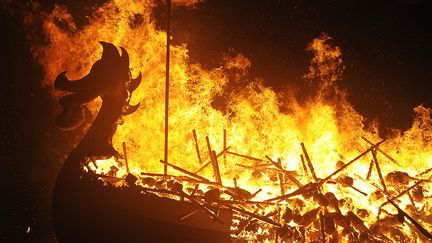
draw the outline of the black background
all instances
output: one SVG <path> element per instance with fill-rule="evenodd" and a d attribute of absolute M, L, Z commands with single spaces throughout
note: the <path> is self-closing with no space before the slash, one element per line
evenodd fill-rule
<path fill-rule="evenodd" d="M 379 119 L 384 130 L 390 127 L 405 129 L 410 125 L 413 107 L 421 103 L 431 107 L 432 57 L 432 19 L 426 1 L 340 1 L 210 0 L 199 4 L 194 9 L 178 8 L 173 9 L 173 40 L 176 45 L 187 41 L 192 61 L 201 63 L 210 68 L 218 66 L 223 53 L 242 53 L 252 61 L 250 77 L 263 77 L 266 84 L 281 92 L 287 85 L 302 85 L 301 76 L 306 73 L 311 57 L 304 49 L 312 39 L 325 32 L 334 38 L 334 43 L 341 47 L 346 68 L 340 86 L 349 91 L 349 99 L 356 109 L 370 120 Z M 72 148 L 73 141 L 68 138 L 77 134 L 60 132 L 55 129 L 53 120 L 58 107 L 46 88 L 42 87 L 43 69 L 32 59 L 30 42 L 43 41 L 38 26 L 23 26 L 21 12 L 29 9 L 28 1 L 0 1 L 3 6 L 11 6 L 15 11 L 1 7 L 1 68 L 0 109 L 1 113 L 0 150 L 1 169 L 0 174 L 1 201 L 0 205 L 0 240 L 27 242 L 47 242 L 54 238 L 50 218 L 50 204 L 52 189 L 62 160 Z M 103 3 L 103 1 L 80 1 L 57 1 L 69 7 L 79 26 L 86 24 L 86 16 L 92 13 L 92 7 Z M 45 10 L 52 8 L 54 1 L 40 2 Z M 161 27 L 162 19 L 159 8 L 155 12 L 155 18 Z M 30 234 L 25 233 L 28 226 L 32 226 Z"/>

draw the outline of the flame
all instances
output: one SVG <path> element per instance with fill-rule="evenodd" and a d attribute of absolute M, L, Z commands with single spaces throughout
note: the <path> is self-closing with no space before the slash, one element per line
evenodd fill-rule
<path fill-rule="evenodd" d="M 251 63 L 243 54 L 223 58 L 223 65 L 213 69 L 205 69 L 198 63 L 192 63 L 189 59 L 187 45 L 171 46 L 169 132 L 169 162 L 191 171 L 197 171 L 202 165 L 198 162 L 192 130 L 196 130 L 199 146 L 203 160 L 209 160 L 205 136 L 209 137 L 212 149 L 218 153 L 224 149 L 223 132 L 226 128 L 227 146 L 231 146 L 230 151 L 266 161 L 266 155 L 275 161 L 280 160 L 283 168 L 296 173 L 299 181 L 304 185 L 312 180 L 303 169 L 300 157 L 303 152 L 300 143 L 304 143 L 318 178 L 324 178 L 336 170 L 338 160 L 346 163 L 371 146 L 362 137 L 374 143 L 381 141 L 377 126 L 365 127 L 361 116 L 348 101 L 347 93 L 337 87 L 343 71 L 342 52 L 340 48 L 331 45 L 331 37 L 324 34 L 310 42 L 307 50 L 313 53 L 309 73 L 304 76 L 313 93 L 307 101 L 301 103 L 292 98 L 287 101 L 270 87 L 266 87 L 260 79 L 249 80 L 243 89 L 229 89 L 230 83 L 244 81 Z M 87 25 L 78 28 L 68 10 L 63 5 L 57 5 L 44 17 L 43 30 L 49 43 L 35 48 L 34 55 L 45 70 L 44 84 L 50 86 L 58 73 L 67 70 L 70 79 L 82 77 L 100 56 L 102 50 L 97 41 L 103 40 L 125 48 L 129 51 L 132 76 L 143 73 L 143 82 L 134 94 L 132 103 L 142 102 L 140 109 L 132 115 L 123 118 L 124 122 L 117 130 L 113 141 L 116 149 L 122 152 L 122 141 L 127 143 L 130 172 L 138 174 L 142 171 L 158 173 L 163 173 L 163 165 L 159 162 L 163 157 L 164 126 L 165 32 L 157 29 L 152 18 L 153 1 L 140 1 L 112 0 L 99 7 L 90 17 Z M 379 147 L 385 153 L 377 152 L 383 176 L 395 171 L 403 171 L 414 177 L 432 166 L 432 142 L 431 109 L 420 105 L 414 108 L 414 119 L 412 127 L 406 131 L 397 131 Z M 370 196 L 366 197 L 348 187 L 342 188 L 334 184 L 325 184 L 323 189 L 350 203 L 343 207 L 344 213 L 358 209 L 365 209 L 372 214 L 363 218 L 368 226 L 373 225 L 380 206 L 386 200 L 373 197 L 376 188 L 370 184 L 381 185 L 377 171 L 373 170 L 369 181 L 364 181 L 373 156 L 369 153 L 345 170 L 344 174 L 354 178 L 354 186 Z M 280 187 L 270 175 L 245 168 L 259 166 L 259 161 L 226 154 L 226 158 L 218 158 L 223 184 L 232 187 L 234 177 L 242 188 L 252 191 L 263 189 L 255 198 L 261 201 L 281 194 Z M 227 109 L 217 109 L 210 104 L 216 97 L 222 95 L 226 99 Z M 430 216 L 431 203 L 427 200 L 415 206 Z M 108 170 L 114 163 L 110 161 L 97 161 L 99 172 Z M 213 171 L 209 167 L 198 174 L 207 178 L 213 178 Z M 96 114 L 101 101 L 95 101 L 88 105 Z M 399 206 L 405 208 L 412 203 L 405 195 Z M 388 186 L 392 195 L 396 195 L 400 187 L 396 184 Z M 429 195 L 432 190 L 429 183 L 423 186 L 424 194 Z M 416 233 L 405 225 L 402 231 L 412 236 Z M 316 207 L 312 201 L 306 201 L 306 208 L 310 209 Z M 284 190 L 291 191 L 297 187 L 287 185 Z M 286 107 L 289 112 L 281 112 L 282 104 Z M 392 207 L 385 208 L 392 213 L 396 212 Z M 169 168 L 169 174 L 179 173 Z M 398 165 L 391 161 L 388 157 L 394 158 Z"/>

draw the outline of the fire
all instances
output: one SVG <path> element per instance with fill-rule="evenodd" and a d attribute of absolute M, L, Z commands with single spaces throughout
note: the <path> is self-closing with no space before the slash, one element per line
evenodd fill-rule
<path fill-rule="evenodd" d="M 202 165 L 198 160 L 192 131 L 196 130 L 198 145 L 203 162 L 210 160 L 205 137 L 209 137 L 211 148 L 218 153 L 224 149 L 224 130 L 226 130 L 226 144 L 231 152 L 218 158 L 223 185 L 232 187 L 234 177 L 240 187 L 252 192 L 262 189 L 253 200 L 261 201 L 280 196 L 282 192 L 279 182 L 264 164 L 270 163 L 266 156 L 276 162 L 280 160 L 282 169 L 290 172 L 303 186 L 314 180 L 307 162 L 306 152 L 318 179 L 326 177 L 380 140 L 377 126 L 364 128 L 363 118 L 348 101 L 346 92 L 335 86 L 344 69 L 341 48 L 330 45 L 330 37 L 324 34 L 311 42 L 307 49 L 314 54 L 308 74 L 303 77 L 314 92 L 308 101 L 301 104 L 292 98 L 286 103 L 272 88 L 264 86 L 261 79 L 250 80 L 245 89 L 232 91 L 228 89 L 229 83 L 244 79 L 251 64 L 247 58 L 240 54 L 234 57 L 225 57 L 222 67 L 209 70 L 189 61 L 187 45 L 172 46 L 171 55 L 169 130 L 169 162 L 190 171 L 197 172 Z M 45 72 L 44 84 L 50 86 L 58 73 L 67 70 L 70 79 L 82 77 L 100 56 L 102 50 L 97 41 L 103 40 L 128 49 L 132 76 L 143 73 L 143 82 L 134 94 L 131 104 L 142 102 L 138 112 L 124 118 L 114 137 L 115 148 L 122 152 L 122 141 L 127 144 L 130 171 L 138 176 L 142 172 L 163 173 L 163 165 L 159 162 L 163 157 L 164 126 L 165 32 L 156 28 L 151 16 L 155 3 L 151 1 L 112 0 L 96 9 L 85 26 L 77 28 L 71 15 L 65 7 L 58 5 L 44 17 L 44 31 L 49 43 L 35 48 L 35 57 L 43 65 Z M 392 197 L 422 179 L 430 180 L 430 173 L 420 173 L 432 167 L 432 131 L 430 109 L 420 105 L 414 109 L 414 119 L 412 127 L 406 131 L 397 131 L 376 149 L 376 156 L 389 193 Z M 331 192 L 340 200 L 345 200 L 340 206 L 343 215 L 357 214 L 368 227 L 374 226 L 380 212 L 382 217 L 398 213 L 391 205 L 379 208 L 386 200 L 379 191 L 383 190 L 381 179 L 375 166 L 369 173 L 373 155 L 371 151 L 343 171 L 348 181 L 343 183 L 326 183 L 322 185 L 322 192 Z M 416 212 L 417 219 L 424 223 L 429 216 L 429 223 L 422 224 L 431 232 L 431 201 L 427 199 L 412 200 L 405 194 L 398 203 L 401 208 Z M 110 167 L 119 164 L 113 159 L 103 161 L 96 161 L 92 169 L 100 173 L 108 173 Z M 398 229 L 412 239 L 424 239 L 408 224 L 398 224 Z M 215 97 L 222 94 L 226 97 L 227 111 L 214 108 L 211 104 Z M 314 200 L 304 200 L 305 205 L 296 209 L 303 215 L 317 207 Z M 432 190 L 430 182 L 425 182 L 420 186 L 424 198 L 429 197 Z M 215 180 L 211 165 L 196 174 Z M 402 183 L 392 181 L 392 172 L 407 172 L 394 176 L 399 179 L 406 175 L 406 181 Z M 101 101 L 95 101 L 88 105 L 93 114 L 97 113 Z M 298 188 L 295 184 L 287 183 L 282 190 L 286 193 Z M 263 226 L 255 232 L 265 235 L 270 231 Z M 289 208 L 297 202 L 291 198 L 283 207 Z M 127 173 L 122 166 L 116 176 L 121 177 Z M 286 104 L 288 112 L 281 112 L 281 103 Z M 296 225 L 295 221 L 285 220 L 288 226 Z M 169 174 L 180 174 L 175 170 L 169 168 Z M 392 240 L 396 239 L 388 233 L 383 233 Z M 331 181 L 343 180 L 337 175 Z M 246 155 L 252 158 L 241 157 L 234 154 Z"/>

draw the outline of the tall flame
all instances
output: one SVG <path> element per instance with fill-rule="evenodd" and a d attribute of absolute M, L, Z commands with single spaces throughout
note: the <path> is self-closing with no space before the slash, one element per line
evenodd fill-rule
<path fill-rule="evenodd" d="M 313 93 L 308 101 L 300 103 L 293 99 L 286 101 L 271 88 L 264 86 L 261 79 L 250 80 L 244 89 L 228 89 L 230 83 L 244 79 L 251 64 L 243 55 L 223 58 L 224 64 L 215 69 L 205 69 L 200 64 L 189 61 L 187 45 L 171 46 L 171 86 L 169 118 L 170 142 L 169 146 L 170 162 L 191 171 L 197 171 L 201 166 L 197 159 L 192 130 L 196 130 L 203 160 L 209 159 L 205 136 L 209 136 L 212 148 L 217 152 L 223 151 L 223 129 L 227 130 L 227 145 L 231 146 L 230 151 L 264 160 L 266 155 L 275 160 L 280 159 L 284 168 L 303 175 L 301 158 L 302 150 L 300 144 L 304 142 L 318 178 L 324 178 L 335 170 L 338 161 L 347 162 L 370 146 L 361 136 L 374 143 L 380 141 L 377 126 L 364 128 L 363 118 L 348 101 L 346 92 L 336 87 L 336 81 L 340 80 L 343 69 L 341 49 L 330 44 L 330 36 L 323 34 L 311 42 L 307 49 L 314 54 L 308 74 L 303 77 L 312 87 Z M 91 66 L 100 56 L 102 50 L 97 41 L 103 40 L 125 48 L 129 51 L 132 76 L 143 73 L 143 80 L 130 103 L 142 102 L 138 112 L 124 118 L 124 123 L 119 126 L 114 138 L 115 149 L 121 151 L 121 142 L 127 142 L 129 165 L 132 172 L 163 172 L 163 165 L 158 161 L 163 158 L 164 124 L 165 32 L 157 29 L 151 17 L 155 2 L 147 0 L 138 1 L 112 0 L 96 9 L 85 26 L 77 28 L 71 15 L 64 6 L 58 5 L 44 19 L 43 30 L 48 39 L 48 44 L 35 49 L 35 55 L 45 70 L 44 84 L 51 85 L 57 74 L 66 69 L 71 79 L 81 77 L 88 72 Z M 420 105 L 414 109 L 414 125 L 405 132 L 398 131 L 379 148 L 400 164 L 396 165 L 381 153 L 377 153 L 383 175 L 396 171 L 405 171 L 412 177 L 432 166 L 432 131 L 430 109 Z M 221 174 L 224 183 L 231 185 L 234 177 L 243 188 L 254 191 L 258 188 L 264 189 L 257 197 L 264 198 L 280 195 L 280 187 L 264 174 L 253 173 L 241 166 L 256 166 L 259 162 L 227 154 L 226 160 L 220 159 Z M 346 170 L 347 174 L 363 178 L 367 173 L 372 156 L 368 154 Z M 356 207 L 376 211 L 382 201 L 364 200 L 361 195 L 346 189 Z M 222 95 L 226 98 L 227 109 L 217 109 L 211 105 L 215 98 Z M 356 186 L 367 193 L 372 193 L 375 189 L 366 183 L 357 182 Z M 212 179 L 214 173 L 208 168 L 200 174 Z M 89 105 L 93 112 L 97 112 L 100 101 L 95 101 Z M 379 183 L 378 173 L 372 173 L 372 180 Z M 326 185 L 326 190 L 336 192 L 334 185 Z M 290 112 L 281 112 L 282 103 L 287 107 Z M 305 184 L 310 180 L 304 175 L 300 181 Z M 428 201 L 424 206 L 430 209 L 431 205 Z M 170 173 L 177 173 L 170 169 Z"/>

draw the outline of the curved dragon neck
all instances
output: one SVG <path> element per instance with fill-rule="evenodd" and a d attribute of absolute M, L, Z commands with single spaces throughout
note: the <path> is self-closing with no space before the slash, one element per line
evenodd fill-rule
<path fill-rule="evenodd" d="M 112 147 L 112 138 L 116 130 L 118 121 L 121 117 L 123 107 L 125 103 L 110 99 L 104 99 L 101 107 L 93 123 L 83 138 L 74 150 L 70 154 L 68 159 L 65 163 L 66 167 L 68 162 L 74 164 L 73 166 L 78 166 L 84 157 L 102 157 L 107 158 L 113 156 L 117 156 L 118 152 Z"/>

